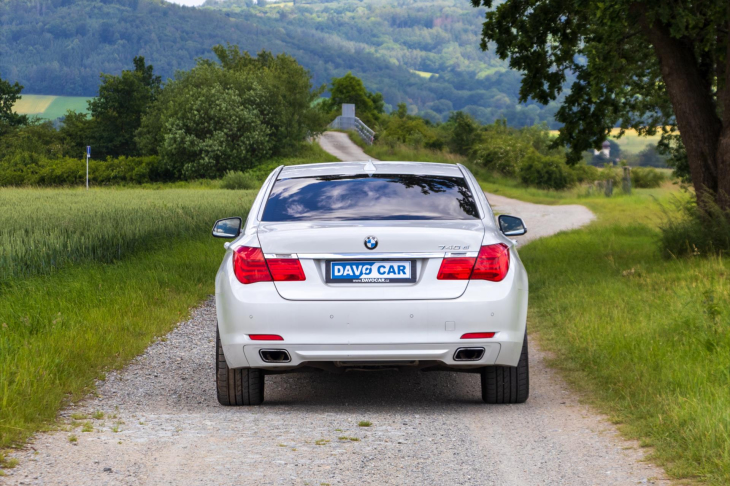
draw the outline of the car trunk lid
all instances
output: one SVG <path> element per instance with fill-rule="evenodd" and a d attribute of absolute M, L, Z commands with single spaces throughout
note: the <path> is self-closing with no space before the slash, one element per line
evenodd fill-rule
<path fill-rule="evenodd" d="M 283 298 L 291 300 L 386 300 L 451 299 L 459 297 L 467 287 L 468 280 L 437 280 L 438 271 L 445 254 L 478 252 L 484 235 L 484 224 L 477 219 L 457 221 L 373 221 L 265 222 L 259 224 L 258 237 L 262 249 L 267 258 L 283 257 L 297 255 L 307 278 L 305 282 L 275 282 L 277 290 Z M 356 262 L 353 268 L 355 272 L 376 262 L 396 263 L 409 267 L 412 282 L 387 278 L 387 283 L 374 282 L 342 283 L 328 282 L 328 270 L 332 273 L 332 262 Z M 365 240 L 371 237 L 377 238 L 377 246 L 371 250 L 366 247 Z"/>

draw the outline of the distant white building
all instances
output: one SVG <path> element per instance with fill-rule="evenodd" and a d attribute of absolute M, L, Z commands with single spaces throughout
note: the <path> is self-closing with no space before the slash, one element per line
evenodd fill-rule
<path fill-rule="evenodd" d="M 610 144 L 608 141 L 604 141 L 602 145 L 602 149 L 600 150 L 594 150 L 594 156 L 596 156 L 600 154 L 604 156 L 606 159 L 610 159 Z"/>

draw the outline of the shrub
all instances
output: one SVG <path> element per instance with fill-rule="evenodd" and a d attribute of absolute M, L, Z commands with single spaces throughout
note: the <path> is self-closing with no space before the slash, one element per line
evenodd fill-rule
<path fill-rule="evenodd" d="M 587 182 L 592 182 L 600 179 L 600 171 L 594 166 L 588 165 L 584 163 L 579 163 L 571 168 L 573 173 L 575 177 L 576 182 L 580 183 Z"/>
<path fill-rule="evenodd" d="M 637 188 L 655 188 L 660 186 L 667 179 L 665 175 L 653 168 L 639 168 L 637 167 L 632 169 L 631 173 L 632 185 Z"/>
<path fill-rule="evenodd" d="M 0 160 L 0 186 L 55 186 L 78 185 L 85 183 L 86 171 L 86 162 L 80 158 L 47 158 L 37 154 L 26 152 L 18 152 Z M 109 158 L 105 160 L 90 160 L 89 164 L 90 182 L 94 185 L 105 185 L 125 183 L 132 183 L 136 184 L 152 182 L 164 182 L 172 180 L 172 175 L 161 163 L 159 157 L 155 156 L 145 157 L 120 157 L 115 159 Z"/>
<path fill-rule="evenodd" d="M 249 173 L 237 171 L 230 171 L 221 179 L 221 189 L 239 190 L 256 189 L 262 184 L 256 177 Z"/>
<path fill-rule="evenodd" d="M 515 177 L 519 171 L 519 168 L 522 161 L 529 153 L 533 152 L 539 155 L 531 146 L 529 142 L 510 134 L 504 133 L 488 133 L 485 137 L 485 142 L 476 148 L 476 153 L 475 162 L 480 165 L 490 170 L 498 172 L 505 175 Z"/>
<path fill-rule="evenodd" d="M 539 188 L 559 190 L 565 189 L 574 185 L 576 181 L 576 177 L 573 171 L 566 163 L 564 157 L 558 156 L 543 156 L 533 149 L 524 159 L 521 164 L 519 170 L 519 176 L 521 181 L 525 184 Z"/>
<path fill-rule="evenodd" d="M 484 126 L 475 142 L 477 146 L 472 152 L 475 156 L 477 163 L 490 170 L 509 176 L 514 177 L 518 175 L 520 165 L 523 159 L 534 150 L 542 156 L 564 157 L 564 148 L 552 148 L 552 136 L 545 125 L 519 128 L 507 127 L 505 120 L 498 120 L 491 125 Z M 454 131 L 458 131 L 458 127 L 453 127 Z"/>
<path fill-rule="evenodd" d="M 271 156 L 274 143 L 271 129 L 265 124 L 263 115 L 266 92 L 257 84 L 245 85 L 250 82 L 245 76 L 241 76 L 240 85 L 235 88 L 216 83 L 211 86 L 200 86 L 203 82 L 196 79 L 203 69 L 198 67 L 185 75 L 185 81 L 176 81 L 174 102 L 166 105 L 162 135 L 162 143 L 158 149 L 161 157 L 174 168 L 178 177 L 186 179 L 219 177 L 229 170 L 246 169 Z M 232 73 L 212 68 L 227 75 Z M 203 73 L 202 77 L 207 77 L 208 73 Z"/>
<path fill-rule="evenodd" d="M 399 143 L 408 145 L 412 148 L 419 148 L 424 147 L 433 149 L 443 147 L 444 142 L 438 138 L 436 131 L 426 124 L 425 120 L 419 117 L 405 114 L 402 117 L 397 115 L 385 116 L 381 117 L 382 124 L 379 133 L 383 143 L 389 146 L 394 146 Z"/>
<path fill-rule="evenodd" d="M 606 181 L 611 180 L 613 183 L 614 188 L 620 187 L 623 179 L 623 171 L 621 168 L 617 167 L 612 164 L 607 164 L 603 169 L 599 170 L 598 180 Z"/>
<path fill-rule="evenodd" d="M 695 197 L 690 197 L 685 201 L 677 199 L 674 204 L 676 209 L 675 215 L 665 211 L 667 217 L 665 222 L 660 226 L 661 234 L 660 242 L 665 256 L 702 255 L 730 252 L 730 210 L 723 211 L 715 202 L 712 194 L 706 193 L 703 199 L 702 207 L 698 205 Z"/>

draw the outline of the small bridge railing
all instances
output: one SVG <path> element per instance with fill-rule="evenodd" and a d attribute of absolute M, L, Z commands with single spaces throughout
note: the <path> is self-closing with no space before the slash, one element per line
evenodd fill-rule
<path fill-rule="evenodd" d="M 356 131 L 363 141 L 370 145 L 374 143 L 375 132 L 366 125 L 357 117 L 352 117 L 338 116 L 329 126 L 330 128 L 342 130 L 352 130 Z"/>

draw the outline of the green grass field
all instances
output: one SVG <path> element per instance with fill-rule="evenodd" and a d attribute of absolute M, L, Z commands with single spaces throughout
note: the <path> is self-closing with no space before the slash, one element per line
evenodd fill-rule
<path fill-rule="evenodd" d="M 493 66 L 495 67 L 490 67 L 481 71 L 477 74 L 476 79 L 480 79 L 480 80 L 485 78 L 496 73 L 505 72 L 509 69 L 507 67 Z"/>
<path fill-rule="evenodd" d="M 232 215 L 245 217 L 257 191 L 220 190 L 216 181 L 125 188 L 69 189 L 7 188 L 0 190 L 0 449 L 22 442 L 36 431 L 52 427 L 59 408 L 86 394 L 106 369 L 120 367 L 142 351 L 155 337 L 163 335 L 188 314 L 188 310 L 213 293 L 214 276 L 224 252 L 221 241 L 209 236 L 214 220 Z M 275 166 L 329 161 L 333 158 L 314 145 L 296 158 L 273 160 L 250 172 L 261 181 Z"/>
<path fill-rule="evenodd" d="M 232 211 L 245 212 L 250 205 L 254 196 L 253 191 L 201 190 L 173 189 L 155 191 L 140 189 L 63 189 L 59 190 L 6 188 L 0 191 L 0 284 L 19 277 L 49 273 L 65 266 L 88 261 L 111 262 L 121 259 L 134 252 L 152 247 L 159 241 L 186 237 L 192 234 L 205 234 L 212 222 Z"/>
<path fill-rule="evenodd" d="M 21 98 L 13 107 L 14 111 L 20 114 L 34 115 L 44 119 L 52 120 L 64 116 L 68 110 L 73 110 L 79 112 L 88 112 L 88 108 L 87 101 L 93 98 L 83 97 L 23 94 Z"/>
<path fill-rule="evenodd" d="M 410 71 L 415 74 L 416 74 L 421 77 L 428 79 L 432 77 L 432 76 L 436 76 L 436 73 L 421 71 L 411 69 Z"/>

